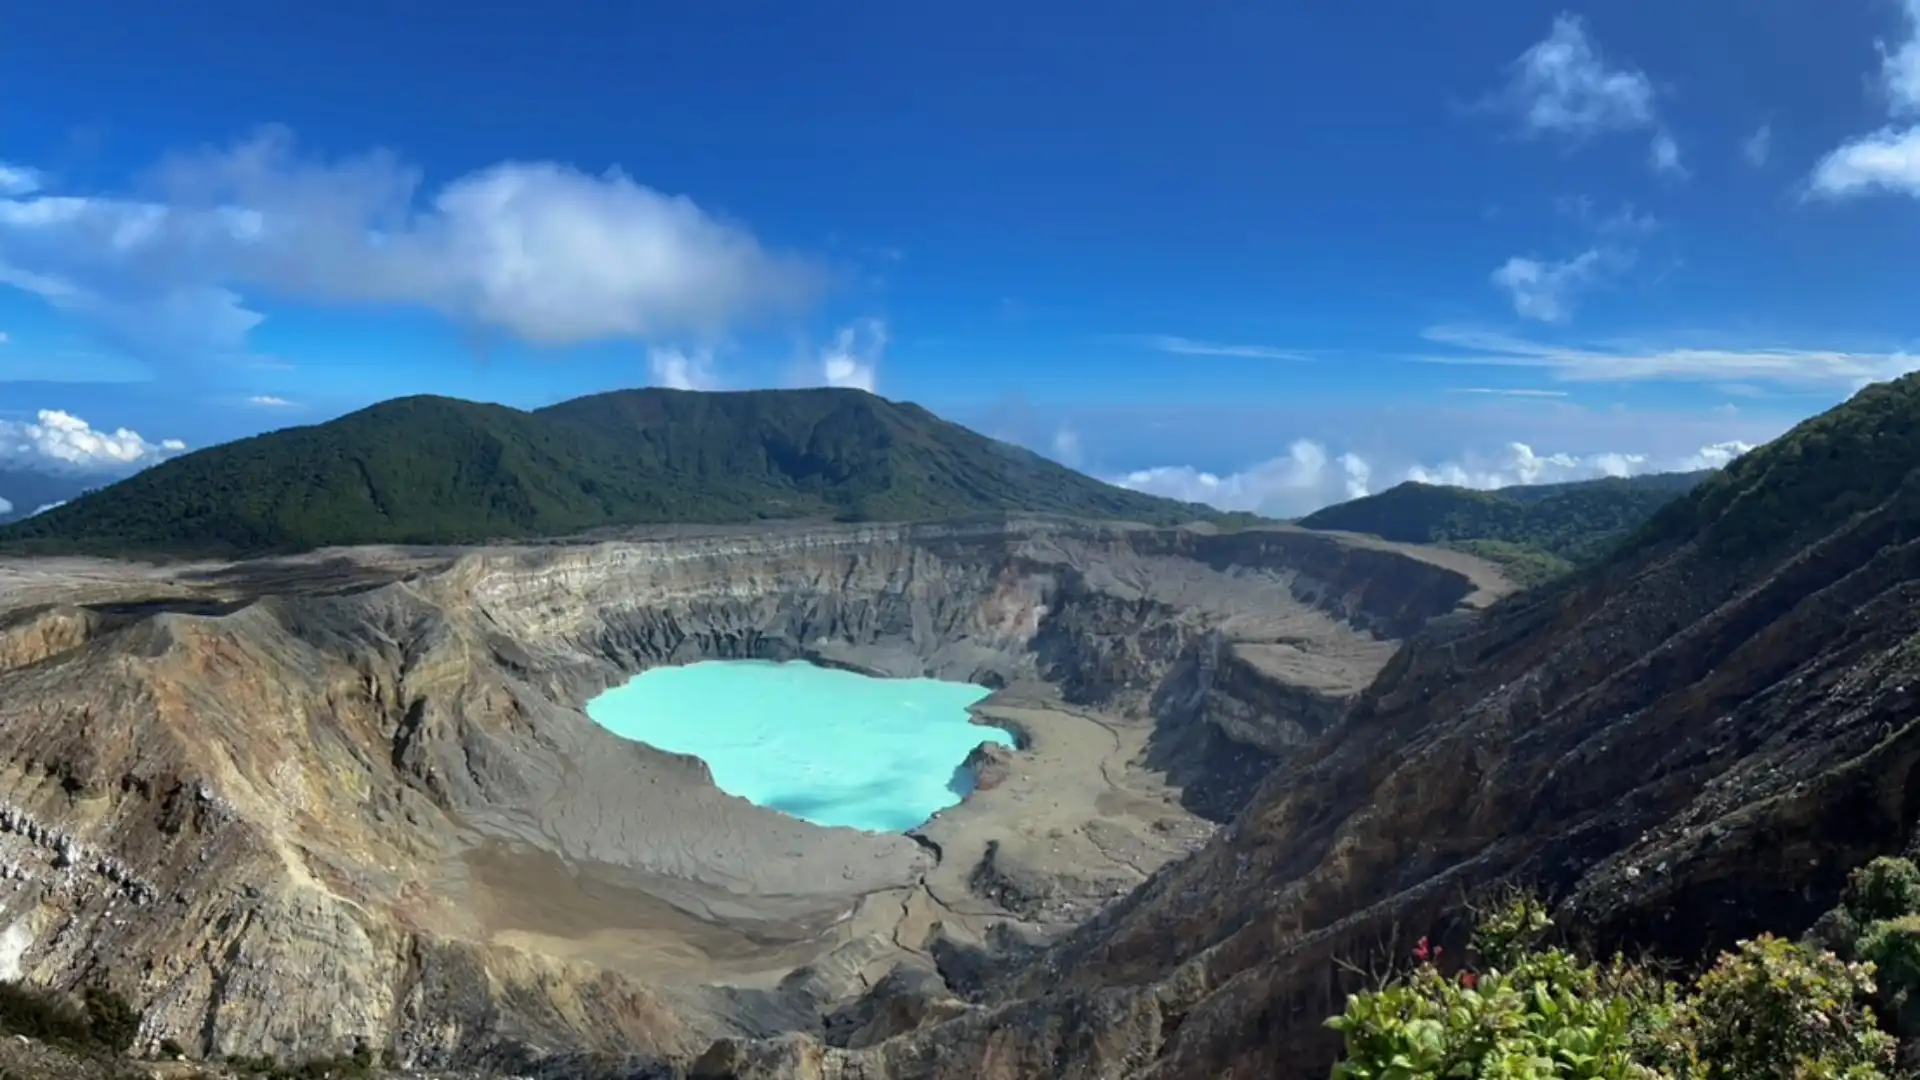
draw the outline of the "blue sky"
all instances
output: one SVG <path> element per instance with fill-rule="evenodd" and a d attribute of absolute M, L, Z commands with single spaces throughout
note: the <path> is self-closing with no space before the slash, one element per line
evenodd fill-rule
<path fill-rule="evenodd" d="M 1413 476 L 1484 485 L 1717 462 L 1878 379 L 1916 367 L 1912 261 L 1920 246 L 1920 0 L 1622 0 L 1585 9 L 1505 0 L 1457 4 L 747 2 L 482 4 L 461 11 L 358 0 L 294 7 L 190 0 L 164 6 L 68 0 L 9 13 L 0 80 L 0 462 L 147 462 L 166 438 L 192 446 L 337 414 L 387 396 L 428 391 L 530 407 L 615 386 L 863 385 L 1146 489 L 1287 514 Z"/>

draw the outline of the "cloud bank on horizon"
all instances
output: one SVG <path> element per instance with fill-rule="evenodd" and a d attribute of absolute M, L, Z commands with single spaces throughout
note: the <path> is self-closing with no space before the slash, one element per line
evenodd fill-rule
<path fill-rule="evenodd" d="M 1321 443 L 1301 438 L 1292 444 L 1287 454 L 1223 476 L 1186 466 L 1147 468 L 1107 478 L 1109 482 L 1141 492 L 1278 518 L 1296 518 L 1333 504 L 1370 495 L 1405 481 L 1487 490 L 1511 486 L 1560 483 L 1668 472 L 1688 472 L 1720 468 L 1755 447 L 1735 440 L 1703 447 L 1689 455 L 1661 460 L 1645 454 L 1610 452 L 1590 454 L 1538 453 L 1526 443 L 1511 442 L 1496 456 L 1477 455 L 1428 465 L 1408 463 L 1387 474 L 1353 451 L 1334 455 Z"/>
<path fill-rule="evenodd" d="M 60 474 L 125 475 L 187 451 L 187 445 L 179 439 L 148 440 L 138 432 L 124 428 L 109 431 L 97 430 L 83 419 L 58 410 L 40 410 L 33 422 L 0 420 L 0 468 L 17 468 Z"/>

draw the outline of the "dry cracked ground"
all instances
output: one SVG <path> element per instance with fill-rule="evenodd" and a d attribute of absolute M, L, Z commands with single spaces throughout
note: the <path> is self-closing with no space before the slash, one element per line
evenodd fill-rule
<path fill-rule="evenodd" d="M 0 975 L 65 989 L 105 980 L 143 1012 L 142 1048 L 170 1039 L 194 1055 L 337 1055 L 363 1043 L 416 1067 L 535 1071 L 591 1053 L 682 1069 L 720 1040 L 806 1036 L 850 1048 L 964 1012 L 969 972 L 1055 940 L 1203 843 L 1287 753 L 1325 730 L 1415 630 L 1483 606 L 1509 589 L 1484 563 L 1459 555 L 1282 527 L 1226 533 L 1033 520 L 903 527 L 837 526 L 658 531 L 603 540 L 465 549 L 350 549 L 251 563 L 150 565 L 54 559 L 0 561 Z M 593 694 L 650 667 L 703 658 L 803 658 L 878 674 L 968 679 L 994 688 L 976 718 L 1017 732 L 1019 751 L 973 757 L 980 790 L 908 837 L 818 828 L 718 792 L 701 762 L 610 737 L 580 711 Z"/>

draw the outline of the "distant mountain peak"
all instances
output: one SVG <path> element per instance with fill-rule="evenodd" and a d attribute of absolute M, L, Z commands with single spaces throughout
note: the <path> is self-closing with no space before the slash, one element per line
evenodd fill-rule
<path fill-rule="evenodd" d="M 1235 515 L 1114 487 L 1016 446 L 987 438 L 915 406 L 854 389 L 703 391 L 644 388 L 595 394 L 531 411 L 434 395 L 394 398 L 322 424 L 284 429 L 184 455 L 0 532 L 0 550 L 119 553 L 243 554 L 361 543 L 457 543 L 567 535 L 607 527 L 661 523 L 720 523 L 791 519 L 886 520 L 936 519 L 990 512 L 1041 513 L 1159 523 L 1226 519 Z"/>

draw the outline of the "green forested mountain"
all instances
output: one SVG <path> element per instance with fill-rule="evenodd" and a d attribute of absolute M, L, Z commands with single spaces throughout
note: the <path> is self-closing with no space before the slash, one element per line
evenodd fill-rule
<path fill-rule="evenodd" d="M 1367 533 L 1394 541 L 1442 545 L 1468 550 L 1502 564 L 1521 584 L 1534 584 L 1606 555 L 1660 510 L 1712 474 L 1708 472 L 1689 472 L 1544 485 L 1518 486 L 1485 491 L 1408 482 L 1373 495 L 1328 507 L 1300 520 L 1304 527 Z"/>
<path fill-rule="evenodd" d="M 1748 559 L 1831 531 L 1855 515 L 1880 507 L 1897 493 L 1920 493 L 1920 375 L 1909 375 L 1893 381 L 1868 385 L 1846 402 L 1800 424 L 1759 451 L 1742 456 L 1698 485 L 1689 498 L 1666 505 L 1626 546 L 1629 552 L 1695 537 L 1706 550 L 1727 559 Z"/>
<path fill-rule="evenodd" d="M 1225 518 L 1217 511 L 1120 489 L 939 418 L 919 407 L 852 390 L 818 389 L 718 393 L 648 389 L 584 397 L 532 412 L 433 396 L 398 398 L 319 425 L 283 430 L 187 454 L 29 520 L 0 529 L 0 551 L 231 554 L 289 551 L 349 543 L 453 543 L 563 535 L 601 527 L 657 523 L 724 523 L 774 519 L 909 520 L 991 512 L 1049 513 L 1161 523 Z"/>

